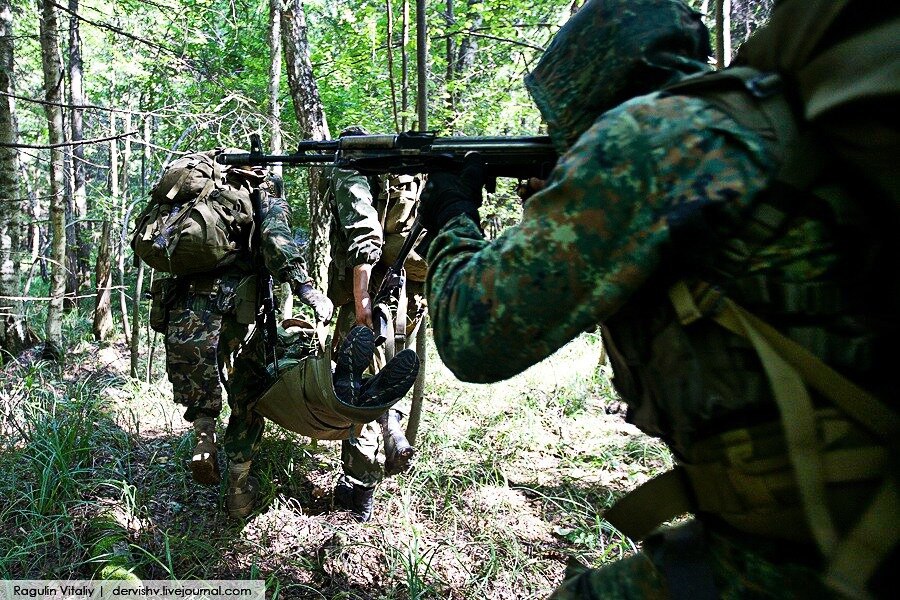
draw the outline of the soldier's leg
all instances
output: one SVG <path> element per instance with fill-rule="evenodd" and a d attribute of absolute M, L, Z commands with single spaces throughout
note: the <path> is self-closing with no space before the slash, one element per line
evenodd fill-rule
<path fill-rule="evenodd" d="M 219 344 L 221 315 L 207 309 L 207 297 L 185 295 L 172 304 L 165 340 L 167 375 L 173 387 L 174 402 L 186 407 L 184 418 L 191 423 L 198 417 L 218 418 L 222 406 L 222 395 L 217 368 L 217 348 Z"/>
<path fill-rule="evenodd" d="M 375 423 L 366 423 L 358 437 L 342 442 L 343 475 L 335 489 L 335 502 L 351 511 L 355 519 L 360 522 L 367 522 L 373 514 L 375 486 L 384 478 L 383 461 L 379 451 L 381 444 L 381 428 Z"/>
<path fill-rule="evenodd" d="M 222 376 L 228 396 L 228 401 L 231 412 L 223 443 L 230 462 L 246 462 L 254 457 L 264 430 L 264 419 L 253 410 L 255 403 L 268 384 L 269 377 L 266 368 L 265 351 L 261 336 L 256 328 L 237 323 L 233 317 L 227 315 L 223 318 L 219 352 L 219 357 Z"/>
<path fill-rule="evenodd" d="M 258 482 L 250 474 L 251 463 L 261 441 L 265 423 L 264 419 L 253 410 L 256 402 L 268 383 L 268 374 L 265 367 L 265 350 L 259 333 L 253 328 L 237 323 L 233 316 L 226 315 L 223 320 L 222 335 L 220 343 L 220 363 L 231 412 L 225 434 L 224 445 L 229 461 L 229 477 L 225 503 L 229 515 L 234 518 L 244 518 L 252 512 L 258 492 Z"/>
<path fill-rule="evenodd" d="M 208 297 L 185 294 L 172 305 L 165 338 L 167 373 L 172 384 L 175 402 L 186 407 L 184 418 L 193 424 L 196 440 L 189 465 L 194 480 L 199 483 L 214 485 L 219 483 L 220 477 L 216 453 L 216 420 L 221 410 L 221 390 L 216 363 L 216 350 L 219 341 L 221 316 L 208 308 Z"/>

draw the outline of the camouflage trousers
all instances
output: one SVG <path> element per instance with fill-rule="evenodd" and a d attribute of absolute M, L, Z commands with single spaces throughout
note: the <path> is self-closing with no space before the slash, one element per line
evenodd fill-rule
<path fill-rule="evenodd" d="M 555 600 L 680 599 L 698 600 L 759 598 L 790 599 L 825 599 L 838 597 L 825 586 L 819 575 L 813 568 L 788 561 L 809 558 L 810 549 L 798 549 L 796 553 L 786 551 L 783 544 L 763 543 L 774 547 L 761 552 L 748 543 L 739 542 L 729 536 L 705 532 L 697 521 L 650 536 L 639 554 L 598 569 L 589 569 L 573 563 L 568 568 L 564 582 L 550 597 Z"/>
<path fill-rule="evenodd" d="M 215 296 L 180 294 L 169 309 L 169 322 L 166 335 L 166 357 L 168 378 L 172 383 L 175 402 L 186 407 L 184 418 L 191 422 L 200 416 L 218 417 L 222 404 L 221 383 L 227 391 L 230 414 L 223 442 L 229 461 L 242 462 L 253 459 L 263 434 L 264 419 L 254 412 L 253 405 L 268 384 L 268 374 L 265 367 L 265 352 L 261 337 L 253 326 L 238 323 L 232 311 L 222 312 Z"/>
<path fill-rule="evenodd" d="M 344 473 L 351 482 L 360 485 L 371 486 L 380 482 L 384 477 L 383 437 L 380 425 L 376 422 L 365 424 L 359 436 L 342 442 L 342 461 Z M 424 285 L 420 282 L 408 282 L 407 330 L 408 340 L 407 347 L 414 347 L 418 324 L 416 317 L 420 316 L 420 308 L 424 308 Z M 335 326 L 334 347 L 337 348 L 356 323 L 355 305 L 351 302 L 340 306 Z M 378 369 L 386 363 L 383 347 L 377 347 L 373 361 Z M 372 289 L 377 289 L 378 282 L 374 281 Z"/>

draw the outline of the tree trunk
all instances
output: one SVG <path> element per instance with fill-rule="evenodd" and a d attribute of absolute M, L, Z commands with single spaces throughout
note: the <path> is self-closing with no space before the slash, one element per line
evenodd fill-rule
<path fill-rule="evenodd" d="M 407 117 L 409 106 L 409 63 L 408 56 L 409 34 L 409 19 L 410 15 L 409 0 L 403 0 L 402 9 L 401 54 L 401 127 L 402 131 L 407 131 Z"/>
<path fill-rule="evenodd" d="M 138 366 L 140 351 L 141 303 L 143 292 L 143 281 L 145 273 L 145 263 L 140 262 L 138 268 L 134 296 L 132 302 L 132 312 L 130 354 L 130 373 L 133 378 L 138 378 Z M 150 140 L 151 134 L 150 117 L 145 117 L 143 124 L 143 149 L 141 157 L 141 195 L 144 195 L 146 187 L 146 167 L 150 159 Z M 126 145 L 127 156 L 130 157 L 130 143 Z M 128 157 L 125 162 L 125 171 L 127 174 L 129 163 Z M 128 130 L 131 131 L 130 116 L 129 118 Z"/>
<path fill-rule="evenodd" d="M 289 85 L 297 120 L 303 137 L 316 140 L 331 139 L 323 107 L 310 62 L 305 15 L 302 0 L 288 0 L 282 16 L 282 31 Z M 310 237 L 309 249 L 307 259 L 309 274 L 321 288 L 327 281 L 329 253 L 329 232 L 331 212 L 322 200 L 318 189 L 322 171 L 318 168 L 308 169 Z"/>
<path fill-rule="evenodd" d="M 63 191 L 64 157 L 61 147 L 50 148 L 49 181 L 50 212 L 51 266 L 51 283 L 46 325 L 46 340 L 45 357 L 58 360 L 61 356 L 63 346 L 62 331 L 62 315 L 66 281 L 66 239 L 65 206 Z M 59 26 L 55 5 L 49 0 L 38 0 L 41 8 L 40 29 L 40 38 L 46 102 L 44 106 L 47 119 L 50 145 L 59 145 L 63 143 L 62 91 L 63 75 L 58 36 Z"/>
<path fill-rule="evenodd" d="M 111 335 L 113 330 L 113 321 L 111 309 L 111 296 L 112 270 L 110 253 L 111 237 L 111 224 L 108 220 L 103 222 L 100 243 L 97 254 L 95 270 L 96 276 L 96 286 L 95 305 L 92 329 L 94 338 L 99 341 L 107 340 Z"/>
<path fill-rule="evenodd" d="M 127 202 L 120 190 L 120 159 L 117 136 L 118 130 L 116 113 L 111 111 L 109 115 L 109 137 L 114 138 L 110 142 L 110 151 L 108 188 L 112 203 L 117 206 L 118 217 L 116 221 L 119 225 L 116 229 L 115 245 L 117 249 L 117 272 L 122 331 L 126 344 L 130 344 L 130 324 L 128 314 L 128 304 L 125 286 L 125 248 L 124 239 L 128 226 L 126 221 Z M 115 80 L 111 87 L 115 89 Z"/>
<path fill-rule="evenodd" d="M 26 332 L 21 301 L 8 299 L 20 295 L 15 269 L 14 255 L 17 250 L 14 240 L 19 237 L 17 231 L 20 226 L 22 212 L 18 180 L 18 151 L 11 147 L 0 147 L 0 347 L 15 356 L 26 346 Z M 0 92 L 11 95 L 16 91 L 13 70 L 14 60 L 13 17 L 9 0 L 0 0 Z M 14 99 L 7 94 L 0 98 L 0 143 L 15 144 L 18 138 Z"/>
<path fill-rule="evenodd" d="M 84 165 L 84 145 L 74 145 L 71 152 L 71 180 L 74 223 L 71 228 L 75 242 L 75 262 L 76 288 L 79 290 L 89 283 L 90 275 L 89 261 L 90 257 L 90 250 L 88 226 L 82 222 L 87 216 L 86 183 Z M 72 15 L 69 22 L 69 95 L 72 106 L 69 111 L 70 121 L 70 137 L 72 142 L 83 141 L 83 110 L 77 107 L 85 104 L 83 84 L 83 63 L 81 51 L 80 20 Z M 79 4 L 78 0 L 69 0 L 69 9 L 73 15 L 78 13 Z"/>
<path fill-rule="evenodd" d="M 730 64 L 731 52 L 730 18 L 731 0 L 716 0 L 716 64 L 719 69 L 725 68 Z"/>
<path fill-rule="evenodd" d="M 417 25 L 416 39 L 417 37 L 417 102 L 418 130 L 423 132 L 427 130 L 427 76 L 428 70 L 427 57 L 426 4 L 426 0 L 417 0 L 417 11 L 416 15 Z"/>
<path fill-rule="evenodd" d="M 454 4 L 454 0 L 446 0 L 446 17 L 447 25 L 446 48 L 446 59 L 445 80 L 447 109 L 451 115 L 455 114 L 455 94 L 453 87 L 455 64 L 455 47 L 453 35 L 450 34 L 450 29 L 455 25 Z"/>
<path fill-rule="evenodd" d="M 280 154 L 283 148 L 281 122 L 280 116 L 281 110 L 279 95 L 281 79 L 282 63 L 281 22 L 282 15 L 281 0 L 269 0 L 270 8 L 268 38 L 270 53 L 270 58 L 268 84 L 268 90 L 269 126 L 271 131 L 270 148 L 273 154 Z M 275 175 L 282 176 L 282 165 L 275 165 L 269 168 Z"/>
<path fill-rule="evenodd" d="M 393 54 L 393 0 L 386 0 L 386 27 L 388 75 L 391 94 L 391 101 L 394 124 L 396 132 L 401 132 L 397 101 Z"/>

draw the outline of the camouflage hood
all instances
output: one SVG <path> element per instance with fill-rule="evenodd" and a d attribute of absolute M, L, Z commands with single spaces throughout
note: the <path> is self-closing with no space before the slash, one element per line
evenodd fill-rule
<path fill-rule="evenodd" d="M 686 75 L 709 69 L 706 62 L 710 54 L 709 35 L 698 14 L 679 0 L 591 0 L 564 25 L 555 37 L 534 71 L 525 77 L 525 84 L 548 125 L 548 131 L 558 151 L 563 152 L 603 113 L 628 99 L 649 93 Z"/>

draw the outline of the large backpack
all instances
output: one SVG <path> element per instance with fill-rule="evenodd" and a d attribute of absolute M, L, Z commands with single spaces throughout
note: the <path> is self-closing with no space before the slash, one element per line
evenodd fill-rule
<path fill-rule="evenodd" d="M 175 275 L 184 275 L 208 272 L 233 262 L 240 253 L 248 248 L 253 226 L 253 212 L 250 194 L 263 183 L 268 173 L 265 168 L 228 166 L 216 162 L 215 157 L 222 152 L 237 152 L 237 150 L 216 150 L 185 155 L 169 164 L 152 190 L 148 204 L 136 219 L 131 246 L 137 256 L 154 269 Z"/>

